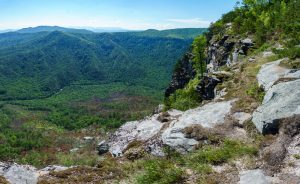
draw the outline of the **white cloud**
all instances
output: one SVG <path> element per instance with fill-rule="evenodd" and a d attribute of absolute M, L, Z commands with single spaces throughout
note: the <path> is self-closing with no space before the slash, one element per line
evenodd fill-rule
<path fill-rule="evenodd" d="M 187 27 L 187 26 L 192 27 L 209 27 L 209 25 L 210 25 L 212 21 L 202 20 L 204 19 L 198 18 L 193 18 L 191 19 L 168 19 L 165 21 L 170 22 L 171 22 Z"/>

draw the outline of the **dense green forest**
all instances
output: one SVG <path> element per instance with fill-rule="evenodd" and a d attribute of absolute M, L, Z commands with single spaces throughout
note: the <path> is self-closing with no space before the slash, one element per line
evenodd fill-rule
<path fill-rule="evenodd" d="M 192 40 L 188 39 L 172 38 L 167 33 L 165 37 L 155 30 L 152 35 L 149 31 L 132 33 L 124 33 L 80 34 L 66 32 L 54 31 L 52 32 L 40 32 L 32 34 L 7 33 L 0 35 L 0 75 L 1 92 L 0 99 L 4 100 L 40 98 L 51 95 L 66 86 L 73 84 L 93 84 L 119 82 L 124 82 L 130 85 L 141 85 L 163 90 L 170 78 L 173 64 L 188 47 Z M 186 34 L 200 34 L 204 30 L 193 30 Z M 170 30 L 171 34 L 174 35 L 176 31 Z M 180 30 L 179 35 L 183 35 L 184 31 Z"/>
<path fill-rule="evenodd" d="M 39 27 L 24 29 L 14 32 L 0 34 L 0 146 L 0 160 L 14 159 L 19 162 L 30 163 L 36 165 L 59 162 L 60 157 L 55 156 L 55 148 L 63 149 L 61 157 L 67 156 L 81 130 L 91 127 L 97 136 L 100 132 L 105 132 L 117 128 L 126 121 L 138 119 L 150 114 L 163 98 L 163 92 L 170 79 L 174 64 L 189 47 L 194 37 L 202 33 L 207 29 L 184 29 L 159 31 L 153 30 L 138 32 L 108 33 L 95 33 L 85 30 L 80 30 L 57 27 Z M 61 139 L 72 140 L 68 142 L 56 142 Z"/>

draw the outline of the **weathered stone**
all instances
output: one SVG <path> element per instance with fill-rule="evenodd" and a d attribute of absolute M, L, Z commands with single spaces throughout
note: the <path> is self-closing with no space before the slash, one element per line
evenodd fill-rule
<path fill-rule="evenodd" d="M 157 114 L 163 112 L 164 106 L 165 105 L 161 104 L 157 106 L 154 111 L 153 114 Z"/>
<path fill-rule="evenodd" d="M 108 152 L 109 150 L 109 146 L 107 142 L 105 141 L 103 141 L 99 143 L 98 146 L 97 151 L 98 149 L 98 154 L 101 155 L 102 155 Z"/>
<path fill-rule="evenodd" d="M 300 153 L 300 134 L 299 134 L 295 136 L 294 136 L 291 141 L 290 144 L 286 145 L 286 148 L 287 152 L 286 157 L 284 161 L 286 165 L 287 166 L 282 169 L 283 174 L 287 174 L 288 173 L 292 175 L 295 175 L 298 179 L 297 181 L 299 184 L 300 180 L 300 159 L 298 159 L 296 158 L 297 154 L 299 157 Z M 291 164 L 292 163 L 294 164 Z"/>
<path fill-rule="evenodd" d="M 216 78 L 215 78 L 204 76 L 201 80 L 201 81 L 198 85 L 196 89 L 196 90 L 199 94 L 201 98 L 201 99 L 206 100 L 210 100 L 214 99 L 215 95 L 215 91 L 214 90 L 217 85 L 217 84 L 221 81 Z"/>
<path fill-rule="evenodd" d="M 210 103 L 198 108 L 189 110 L 185 112 L 176 120 L 172 122 L 169 126 L 162 134 L 162 141 L 166 144 L 175 149 L 181 152 L 184 152 L 192 150 L 194 146 L 198 144 L 198 141 L 191 139 L 185 137 L 183 130 L 188 127 L 195 125 L 200 125 L 203 127 L 210 128 L 216 125 L 224 123 L 226 117 L 230 112 L 232 105 L 232 101 L 227 101 L 225 102 L 219 102 L 215 103 L 215 102 Z"/>
<path fill-rule="evenodd" d="M 227 93 L 227 89 L 225 88 L 221 89 L 223 90 L 217 91 L 215 88 L 215 93 L 216 95 L 214 99 L 215 101 L 223 99 L 223 98 Z"/>
<path fill-rule="evenodd" d="M 94 137 L 87 136 L 83 138 L 85 141 L 90 141 L 94 140 Z"/>
<path fill-rule="evenodd" d="M 245 124 L 243 123 L 249 120 L 251 120 L 252 116 L 251 114 L 243 112 L 237 112 L 233 114 L 234 119 L 237 120 L 240 125 L 241 125 Z"/>
<path fill-rule="evenodd" d="M 110 148 L 109 150 L 113 156 L 122 156 L 123 153 L 122 153 L 129 143 L 133 141 L 147 141 L 159 132 L 163 125 L 164 124 L 157 120 L 157 119 L 159 115 L 157 114 L 140 121 L 137 121 L 129 122 L 120 127 L 110 138 L 109 143 Z"/>
<path fill-rule="evenodd" d="M 36 168 L 26 165 L 22 165 L 14 164 L 10 165 L 2 163 L 0 163 L 0 175 L 6 178 L 6 180 L 12 184 L 36 184 L 38 180 L 39 175 L 37 172 Z"/>
<path fill-rule="evenodd" d="M 262 170 L 258 169 L 256 170 L 252 170 L 244 171 L 240 173 L 240 179 L 239 184 L 268 184 L 270 183 L 265 175 Z"/>
<path fill-rule="evenodd" d="M 40 177 L 41 176 L 46 175 L 50 173 L 51 172 L 60 172 L 68 169 L 72 167 L 67 167 L 56 165 L 51 165 L 49 166 L 48 166 L 38 171 Z"/>
<path fill-rule="evenodd" d="M 252 120 L 260 132 L 265 134 L 270 133 L 277 133 L 279 128 L 279 123 L 281 119 L 290 117 L 297 114 L 300 114 L 300 80 L 290 81 L 291 82 L 280 83 L 274 86 L 267 92 L 265 96 L 262 104 L 253 114 L 253 118 Z"/>
<path fill-rule="evenodd" d="M 265 90 L 269 90 L 274 84 L 276 82 L 281 78 L 292 78 L 296 79 L 300 78 L 300 71 L 288 69 L 284 68 L 278 65 L 283 61 L 287 59 L 281 59 L 276 61 L 268 63 L 262 66 L 257 76 L 257 78 L 259 85 L 263 87 Z"/>
<path fill-rule="evenodd" d="M 275 55 L 272 51 L 265 51 L 264 53 L 263 51 L 263 56 L 264 58 L 269 57 Z"/>
<path fill-rule="evenodd" d="M 249 38 L 247 38 L 241 41 L 243 44 L 253 45 L 253 41 Z"/>
<path fill-rule="evenodd" d="M 72 153 L 79 151 L 79 148 L 74 148 L 69 151 Z"/>

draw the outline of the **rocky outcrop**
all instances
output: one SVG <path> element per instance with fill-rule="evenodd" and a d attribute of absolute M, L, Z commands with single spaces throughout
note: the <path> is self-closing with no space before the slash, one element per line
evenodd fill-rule
<path fill-rule="evenodd" d="M 130 143 L 134 141 L 146 141 L 153 137 L 154 136 L 159 132 L 163 125 L 164 124 L 157 120 L 159 116 L 160 115 L 156 114 L 152 116 L 140 121 L 137 121 L 129 122 L 120 127 L 110 138 L 109 142 L 108 142 L 110 147 L 109 150 L 112 155 L 116 157 L 118 156 L 122 156 L 125 149 L 128 145 Z"/>
<path fill-rule="evenodd" d="M 217 95 L 215 89 L 215 88 L 218 84 L 223 82 L 231 77 L 232 77 L 232 73 L 224 71 L 218 71 L 216 72 L 211 72 L 202 77 L 199 84 L 197 85 L 196 90 L 202 100 L 211 100 L 215 99 L 216 95 Z"/>
<path fill-rule="evenodd" d="M 99 156 L 100 155 L 102 155 L 108 152 L 109 152 L 109 147 L 108 143 L 105 142 L 107 141 L 103 141 L 99 143 L 97 148 Z"/>
<path fill-rule="evenodd" d="M 261 106 L 259 106 L 253 114 L 252 120 L 257 128 L 261 133 L 266 134 L 270 133 L 274 134 L 278 133 L 279 128 L 281 120 L 300 114 L 300 70 L 288 69 L 280 66 L 280 63 L 288 59 L 286 58 L 265 64 L 262 66 L 257 76 L 258 84 L 265 89 L 266 93 L 263 101 Z"/>
<path fill-rule="evenodd" d="M 54 166 L 49 166 L 38 171 L 35 167 L 27 165 L 19 165 L 15 163 L 0 163 L 0 176 L 2 176 L 11 184 L 37 184 L 38 182 L 39 177 L 42 176 L 49 174 L 49 172 L 53 171 L 57 172 L 62 171 L 69 169 L 68 167 L 59 166 L 53 165 Z"/>
<path fill-rule="evenodd" d="M 175 67 L 175 69 L 174 74 L 173 74 L 171 83 L 165 92 L 165 96 L 168 97 L 172 94 L 178 89 L 180 89 L 184 88 L 187 83 L 196 76 L 196 72 L 193 67 L 192 61 L 192 57 L 193 57 L 191 53 L 188 53 L 184 55 L 184 57 L 180 60 L 179 60 Z"/>
<path fill-rule="evenodd" d="M 175 110 L 159 113 L 140 121 L 129 122 L 125 124 L 114 133 L 110 138 L 108 142 L 110 149 L 109 148 L 111 154 L 116 157 L 121 156 L 126 152 L 128 146 L 135 141 L 143 142 L 143 146 L 146 151 L 159 156 L 163 156 L 162 148 L 165 144 L 181 152 L 191 151 L 199 142 L 192 137 L 188 138 L 184 132 L 185 128 L 197 125 L 199 125 L 205 128 L 211 128 L 224 123 L 226 118 L 231 112 L 232 105 L 235 100 L 219 102 L 212 102 L 200 107 L 183 112 Z M 133 153 L 137 153 L 135 149 Z M 129 154 L 132 155 L 136 154 Z"/>
<path fill-rule="evenodd" d="M 206 128 L 211 128 L 216 125 L 221 124 L 225 122 L 225 118 L 230 112 L 232 105 L 233 101 L 228 101 L 224 102 L 220 102 L 216 103 L 213 102 L 198 108 L 189 110 L 185 112 L 176 120 L 169 125 L 162 134 L 162 139 L 164 143 L 181 152 L 184 152 L 192 150 L 194 146 L 198 144 L 198 141 L 185 137 L 184 130 L 186 128 L 195 125 L 200 125 Z"/>
<path fill-rule="evenodd" d="M 299 79 L 300 77 L 300 71 L 284 68 L 278 65 L 282 62 L 288 59 L 286 58 L 272 62 L 268 63 L 262 66 L 257 76 L 257 78 L 259 85 L 263 87 L 266 91 L 270 89 L 279 79 L 285 79 L 283 78 L 292 79 Z"/>
<path fill-rule="evenodd" d="M 211 39 L 209 45 L 207 55 L 208 70 L 212 72 L 217 70 L 219 66 L 227 65 L 229 66 L 234 63 L 238 62 L 238 56 L 241 55 L 247 55 L 249 49 L 253 47 L 255 45 L 254 44 L 250 38 L 247 38 L 243 40 L 239 40 L 239 39 L 234 37 L 234 36 L 225 35 L 220 39 L 214 39 L 216 38 Z"/>
<path fill-rule="evenodd" d="M 34 167 L 26 165 L 8 164 L 4 163 L 0 163 L 0 175 L 4 177 L 9 183 L 14 184 L 36 184 L 38 180 L 39 175 L 37 171 Z"/>
<path fill-rule="evenodd" d="M 201 80 L 201 82 L 197 85 L 196 90 L 200 96 L 202 100 L 211 100 L 215 98 L 215 88 L 220 81 L 219 79 L 212 77 L 204 76 Z"/>
<path fill-rule="evenodd" d="M 239 184 L 271 184 L 268 179 L 267 177 L 262 170 L 258 169 L 254 170 L 252 170 L 244 171 L 240 173 L 240 179 Z"/>
<path fill-rule="evenodd" d="M 300 114 L 300 80 L 297 80 L 278 84 L 272 87 L 266 94 L 263 101 L 262 105 L 254 112 L 252 121 L 253 121 L 259 131 L 264 134 L 273 133 L 278 133 L 279 125 L 280 120 L 284 118 L 290 117 L 297 114 Z"/>
<path fill-rule="evenodd" d="M 233 114 L 233 118 L 237 121 L 238 121 L 238 124 L 241 125 L 242 125 L 246 122 L 250 120 L 251 120 L 252 116 L 251 114 L 243 112 L 237 112 Z"/>

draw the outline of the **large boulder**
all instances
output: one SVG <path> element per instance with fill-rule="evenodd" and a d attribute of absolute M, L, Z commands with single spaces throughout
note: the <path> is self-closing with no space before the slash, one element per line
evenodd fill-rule
<path fill-rule="evenodd" d="M 11 165 L 3 163 L 0 163 L 0 176 L 3 176 L 9 183 L 14 184 L 36 184 L 38 180 L 39 175 L 36 169 L 37 168 L 31 167 L 33 166 L 23 165 L 13 164 Z"/>
<path fill-rule="evenodd" d="M 105 141 L 103 141 L 99 143 L 97 148 L 99 156 L 100 155 L 102 155 L 108 152 L 109 152 L 109 144 Z"/>
<path fill-rule="evenodd" d="M 262 104 L 253 114 L 252 120 L 259 131 L 264 134 L 273 133 L 278 133 L 279 125 L 280 120 L 290 117 L 294 115 L 300 114 L 300 80 L 293 80 L 295 81 L 286 82 L 275 85 L 268 91 L 265 96 Z"/>
<path fill-rule="evenodd" d="M 206 100 L 211 100 L 215 98 L 215 88 L 220 81 L 219 79 L 212 77 L 204 76 L 201 80 L 199 84 L 197 85 L 196 90 L 199 94 L 201 98 L 201 99 Z"/>
<path fill-rule="evenodd" d="M 254 170 L 252 170 L 244 171 L 240 173 L 240 179 L 239 184 L 268 184 L 270 183 L 267 177 L 262 170 L 258 169 Z"/>
<path fill-rule="evenodd" d="M 123 152 L 126 148 L 128 144 L 134 141 L 147 141 L 159 132 L 163 125 L 163 123 L 162 123 L 158 120 L 159 114 L 156 114 L 152 116 L 140 121 L 137 121 L 129 122 L 120 127 L 110 138 L 109 142 L 109 146 L 110 146 L 109 150 L 112 155 L 116 157 L 118 156 L 122 156 Z"/>
<path fill-rule="evenodd" d="M 189 110 L 185 112 L 176 120 L 170 123 L 169 127 L 165 129 L 162 135 L 162 141 L 166 144 L 180 152 L 184 152 L 192 150 L 194 146 L 198 144 L 198 141 L 186 137 L 183 131 L 185 128 L 190 127 L 194 125 L 200 125 L 205 128 L 211 128 L 216 125 L 221 124 L 225 122 L 225 117 L 229 114 L 232 107 L 233 100 L 231 101 L 219 102 L 215 103 L 215 102 L 210 103 L 198 108 Z"/>
<path fill-rule="evenodd" d="M 297 71 L 281 67 L 282 66 L 279 66 L 281 62 L 282 62 L 287 59 L 285 58 L 272 62 L 268 63 L 262 66 L 257 76 L 257 78 L 259 85 L 263 87 L 266 91 L 270 89 L 279 79 L 284 78 L 290 78 L 299 79 L 300 77 L 300 71 Z"/>

